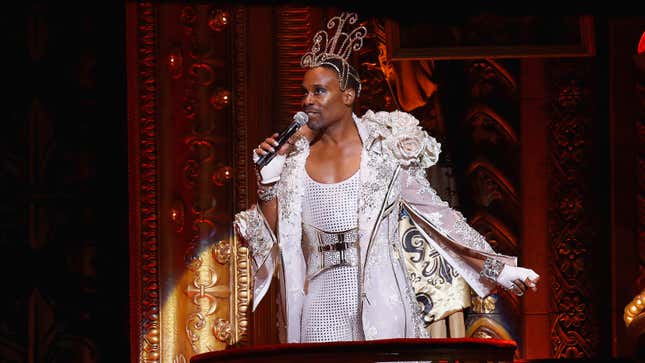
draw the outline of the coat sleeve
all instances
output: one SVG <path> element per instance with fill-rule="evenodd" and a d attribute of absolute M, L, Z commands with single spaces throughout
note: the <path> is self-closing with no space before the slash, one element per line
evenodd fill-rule
<path fill-rule="evenodd" d="M 260 209 L 257 205 L 253 205 L 252 207 L 235 215 L 233 224 L 235 230 L 241 238 L 247 242 L 249 247 L 251 258 L 251 267 L 254 284 L 253 289 L 253 312 L 266 293 L 272 280 L 279 254 L 277 240 Z"/>
<path fill-rule="evenodd" d="M 426 178 L 425 169 L 413 168 L 404 168 L 401 173 L 402 181 L 401 187 L 402 207 L 406 209 L 417 226 L 420 232 L 433 246 L 464 278 L 475 292 L 482 297 L 488 295 L 496 285 L 488 280 L 480 277 L 479 272 L 460 256 L 466 254 L 482 259 L 492 257 L 499 260 L 508 265 L 517 266 L 517 257 L 497 254 L 487 241 L 484 236 L 471 227 L 460 212 L 450 207 L 448 203 L 439 197 Z"/>

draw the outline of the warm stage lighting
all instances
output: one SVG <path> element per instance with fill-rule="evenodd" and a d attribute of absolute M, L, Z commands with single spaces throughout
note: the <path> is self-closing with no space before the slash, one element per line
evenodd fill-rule
<path fill-rule="evenodd" d="M 214 31 L 221 31 L 229 23 L 230 17 L 229 13 L 223 10 L 219 9 L 212 9 L 208 23 L 209 27 Z"/>
<path fill-rule="evenodd" d="M 178 47 L 174 47 L 168 55 L 167 63 L 168 69 L 170 73 L 172 78 L 180 78 L 183 74 L 183 57 L 181 49 Z"/>
<path fill-rule="evenodd" d="M 221 88 L 217 90 L 216 91 L 210 100 L 210 104 L 212 105 L 214 109 L 219 110 L 223 109 L 225 107 L 230 103 L 231 99 L 231 95 L 230 91 Z"/>
<path fill-rule="evenodd" d="M 233 177 L 233 168 L 229 166 L 225 166 L 218 168 L 213 174 L 211 178 L 211 179 L 216 186 L 222 186 L 229 180 Z"/>

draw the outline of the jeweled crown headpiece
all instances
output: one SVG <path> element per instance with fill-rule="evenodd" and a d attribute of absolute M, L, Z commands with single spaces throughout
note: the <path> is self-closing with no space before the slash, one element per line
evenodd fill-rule
<path fill-rule="evenodd" d="M 347 33 L 343 32 L 343 28 L 348 21 L 350 25 L 356 23 L 358 17 L 356 13 L 347 13 L 343 12 L 340 16 L 336 16 L 330 19 L 327 23 L 327 29 L 331 30 L 335 27 L 335 31 L 332 37 L 324 30 L 319 31 L 314 35 L 312 49 L 301 57 L 301 66 L 311 68 L 326 65 L 336 70 L 339 77 L 341 90 L 346 90 L 348 85 L 348 78 L 351 77 L 357 82 L 357 97 L 360 93 L 361 83 L 357 73 L 349 63 L 348 59 L 352 51 L 358 51 L 363 46 L 363 39 L 367 33 L 367 29 L 363 26 L 356 27 L 351 32 Z M 340 69 L 335 62 L 330 62 L 333 58 L 340 61 Z"/>

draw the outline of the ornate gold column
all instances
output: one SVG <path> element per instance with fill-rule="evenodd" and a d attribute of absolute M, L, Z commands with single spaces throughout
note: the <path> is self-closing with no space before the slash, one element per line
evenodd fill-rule
<path fill-rule="evenodd" d="M 236 196 L 246 197 L 244 189 L 236 188 L 236 175 L 245 183 L 246 169 L 239 173 L 236 157 L 236 141 L 245 135 L 236 135 L 234 116 L 240 107 L 233 108 L 233 63 L 233 23 L 244 19 L 244 13 L 216 4 L 127 3 L 127 46 L 131 240 L 131 324 L 132 362 L 187 363 L 193 355 L 226 347 L 246 340 L 249 289 L 248 250 L 238 246 L 231 230 L 232 215 L 240 206 Z"/>

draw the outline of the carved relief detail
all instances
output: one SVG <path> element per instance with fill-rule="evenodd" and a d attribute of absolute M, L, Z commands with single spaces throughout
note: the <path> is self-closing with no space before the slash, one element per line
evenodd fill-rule
<path fill-rule="evenodd" d="M 509 332 L 498 322 L 490 318 L 486 317 L 482 317 L 473 322 L 468 328 L 466 332 L 466 336 L 469 337 L 489 339 L 511 339 Z"/>
<path fill-rule="evenodd" d="M 232 328 L 231 323 L 221 318 L 217 318 L 213 328 L 213 332 L 216 338 L 221 341 L 226 343 L 230 342 L 232 334 Z"/>
<path fill-rule="evenodd" d="M 247 55 L 246 51 L 247 37 L 247 10 L 241 6 L 235 8 L 235 36 L 234 40 L 235 54 L 235 107 L 237 139 L 236 148 L 236 188 L 237 194 L 236 207 L 238 211 L 248 208 L 248 180 L 249 176 L 247 171 L 249 159 L 248 130 L 247 126 L 248 120 L 246 111 L 247 105 Z M 249 306 L 252 295 L 250 273 L 249 252 L 248 248 L 239 245 L 235 234 L 233 234 L 229 257 L 230 267 L 230 316 L 231 332 L 228 345 L 243 345 L 248 344 L 248 334 L 250 310 Z M 303 48 L 307 45 L 301 44 Z M 308 16 L 303 18 L 308 20 Z"/>
<path fill-rule="evenodd" d="M 593 308 L 592 281 L 590 265 L 592 256 L 593 236 L 589 211 L 593 210 L 590 190 L 585 176 L 592 166 L 590 147 L 592 136 L 590 129 L 593 112 L 592 89 L 581 81 L 589 78 L 592 69 L 588 63 L 577 61 L 556 61 L 547 63 L 551 78 L 550 83 L 552 99 L 551 120 L 549 126 L 550 135 L 549 154 L 549 197 L 548 225 L 553 261 L 552 298 L 557 309 L 552 326 L 551 337 L 554 358 L 589 358 L 594 356 L 599 342 L 599 320 Z"/>
<path fill-rule="evenodd" d="M 231 268 L 231 280 L 233 284 L 232 289 L 233 289 L 231 305 L 232 309 L 232 330 L 230 345 L 248 343 L 249 314 L 250 312 L 250 305 L 252 294 L 250 258 L 248 248 L 238 244 L 235 236 L 232 249 L 233 253 Z"/>
<path fill-rule="evenodd" d="M 514 232 L 501 220 L 491 214 L 480 211 L 473 216 L 470 220 L 471 225 L 480 233 L 482 234 L 495 250 L 500 253 L 512 255 L 517 250 L 518 244 L 518 238 Z"/>
<path fill-rule="evenodd" d="M 634 320 L 645 319 L 645 290 L 631 300 L 629 304 L 625 307 L 624 312 L 624 319 L 626 326 L 630 326 Z"/>
<path fill-rule="evenodd" d="M 499 63 L 491 59 L 468 62 L 466 67 L 466 71 L 471 87 L 471 93 L 473 98 L 484 98 L 498 95 L 495 97 L 506 97 L 513 96 L 517 91 L 517 86 L 516 82 L 510 73 Z"/>
<path fill-rule="evenodd" d="M 276 44 L 278 57 L 277 64 L 278 78 L 279 106 L 278 110 L 280 119 L 289 122 L 294 114 L 301 109 L 301 86 L 303 71 L 299 64 L 301 56 L 307 52 L 307 48 L 311 46 L 312 30 L 310 15 L 310 9 L 306 7 L 288 6 L 280 6 L 275 18 L 277 22 Z"/>
<path fill-rule="evenodd" d="M 506 177 L 492 164 L 486 161 L 479 160 L 472 163 L 468 169 L 467 174 L 472 181 L 475 193 L 479 198 L 478 203 L 487 208 L 493 201 L 500 200 L 504 202 L 510 201 L 513 206 L 518 207 L 519 203 L 516 189 Z"/>
<path fill-rule="evenodd" d="M 495 295 L 489 295 L 483 298 L 476 295 L 471 296 L 471 307 L 474 313 L 485 314 L 494 312 L 496 308 L 496 304 L 497 298 Z"/>
<path fill-rule="evenodd" d="M 224 240 L 219 242 L 211 247 L 212 251 L 214 257 L 217 262 L 223 265 L 228 265 L 230 261 L 231 255 L 231 245 L 229 241 Z"/>
<path fill-rule="evenodd" d="M 160 361 L 160 323 L 159 278 L 158 274 L 159 260 L 159 249 L 158 222 L 159 208 L 157 196 L 158 164 L 158 151 L 156 146 L 157 132 L 157 87 L 156 76 L 157 72 L 156 51 L 157 42 L 156 13 L 152 3 L 137 3 L 138 83 L 140 101 L 139 106 L 138 132 L 135 136 L 139 142 L 137 173 L 140 188 L 138 191 L 139 199 L 136 207 L 139 211 L 139 236 L 141 247 L 141 297 L 140 306 L 142 310 L 139 323 L 141 358 L 144 363 L 156 363 Z"/>
<path fill-rule="evenodd" d="M 471 125 L 474 143 L 480 143 L 485 142 L 490 144 L 499 145 L 514 145 L 518 143 L 518 138 L 514 129 L 510 126 L 506 120 L 486 105 L 479 104 L 472 108 L 466 117 L 467 123 Z"/>
<path fill-rule="evenodd" d="M 234 49 L 235 53 L 234 68 L 234 100 L 236 140 L 234 148 L 235 184 L 236 195 L 235 206 L 236 210 L 244 210 L 248 208 L 248 184 L 249 180 L 248 169 L 250 144 L 248 146 L 247 85 L 247 30 L 246 26 L 247 16 L 246 7 L 240 6 L 235 8 L 234 15 L 235 19 L 234 24 Z"/>
<path fill-rule="evenodd" d="M 226 209 L 224 201 L 230 193 L 224 183 L 224 179 L 213 178 L 223 169 L 228 156 L 220 151 L 230 149 L 232 141 L 225 134 L 231 119 L 225 108 L 228 98 L 219 100 L 218 95 L 227 96 L 226 81 L 221 75 L 229 66 L 225 60 L 227 55 L 220 50 L 226 48 L 219 42 L 226 42 L 228 17 L 219 16 L 227 11 L 205 4 L 191 4 L 181 7 L 181 15 L 177 18 L 184 30 L 182 44 L 187 55 L 184 60 L 185 74 L 182 82 L 176 83 L 182 86 L 182 97 L 177 108 L 183 111 L 183 123 L 187 126 L 185 135 L 176 135 L 184 145 L 183 166 L 184 183 L 181 190 L 187 206 L 185 214 L 192 228 L 185 233 L 177 236 L 185 245 L 184 260 L 185 264 L 184 295 L 187 299 L 179 303 L 177 312 L 185 315 L 185 333 L 193 353 L 201 353 L 224 348 L 220 338 L 224 332 L 219 330 L 219 319 L 228 319 L 228 302 L 230 298 L 229 275 L 230 247 L 226 230 L 222 227 L 226 225 L 232 211 Z M 209 30 L 215 31 L 218 35 L 214 36 Z"/>

